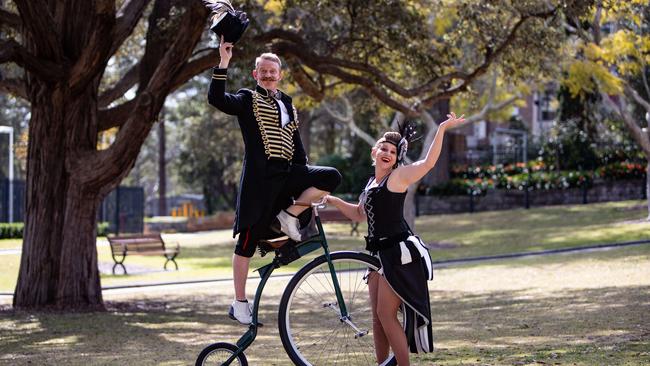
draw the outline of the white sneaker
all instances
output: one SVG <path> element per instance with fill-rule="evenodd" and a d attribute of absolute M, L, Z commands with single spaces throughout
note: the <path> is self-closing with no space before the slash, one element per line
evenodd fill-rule
<path fill-rule="evenodd" d="M 393 357 L 394 356 L 391 352 L 388 357 L 380 364 L 379 365 L 379 366 L 383 366 L 396 365 L 396 363 Z"/>
<path fill-rule="evenodd" d="M 241 324 L 248 325 L 252 323 L 252 317 L 251 304 L 248 303 L 248 301 L 244 302 L 236 300 L 232 304 L 229 310 L 229 316 L 231 319 L 239 321 Z"/>
<path fill-rule="evenodd" d="M 302 240 L 299 228 L 299 221 L 297 217 L 291 215 L 284 210 L 281 210 L 277 217 L 280 223 L 281 231 L 287 235 L 293 240 L 297 242 Z"/>

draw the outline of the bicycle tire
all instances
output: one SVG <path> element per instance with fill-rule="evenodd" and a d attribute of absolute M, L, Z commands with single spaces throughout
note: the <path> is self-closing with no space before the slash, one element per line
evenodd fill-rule
<path fill-rule="evenodd" d="M 198 355 L 195 366 L 220 366 L 238 350 L 237 346 L 233 344 L 225 342 L 219 342 L 210 345 L 202 350 L 202 352 Z M 241 353 L 229 364 L 233 366 L 248 366 L 248 363 L 244 353 Z"/>
<path fill-rule="evenodd" d="M 333 252 L 331 257 L 350 318 L 357 328 L 368 333 L 359 332 L 341 319 L 326 256 L 322 255 L 305 265 L 294 275 L 284 291 L 279 308 L 279 331 L 284 348 L 295 365 L 304 366 L 343 365 L 376 365 L 372 332 L 372 316 L 370 299 L 365 278 L 368 268 L 376 270 L 380 265 L 379 259 L 366 254 L 355 252 Z M 395 358 L 391 355 L 392 359 L 382 365 L 396 365 Z"/>

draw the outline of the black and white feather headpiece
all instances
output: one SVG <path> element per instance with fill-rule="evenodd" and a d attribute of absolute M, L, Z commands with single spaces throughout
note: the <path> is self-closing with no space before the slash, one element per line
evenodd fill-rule
<path fill-rule="evenodd" d="M 406 121 L 398 125 L 398 133 L 400 134 L 401 138 L 397 146 L 397 161 L 396 165 L 403 164 L 408 148 L 409 143 L 417 140 L 416 135 L 416 126 L 415 122 L 410 121 Z"/>
<path fill-rule="evenodd" d="M 230 10 L 230 11 L 234 11 L 234 8 L 230 2 L 231 1 L 225 0 L 203 0 L 204 3 L 206 7 L 212 11 L 214 15 L 219 16 L 222 12 Z"/>
<path fill-rule="evenodd" d="M 224 41 L 234 43 L 242 36 L 249 23 L 246 13 L 235 9 L 229 0 L 202 0 L 206 7 L 212 11 L 212 23 L 210 29 L 219 36 L 224 36 Z"/>
<path fill-rule="evenodd" d="M 400 164 L 403 164 L 409 147 L 409 143 L 413 142 L 419 139 L 421 137 L 416 137 L 416 122 L 406 121 L 402 123 L 398 123 L 398 130 L 396 131 L 400 136 L 400 140 L 396 142 L 392 139 L 388 139 L 384 136 L 377 142 L 380 143 L 385 142 L 393 145 L 396 147 L 397 157 L 396 161 L 393 167 L 393 169 L 397 168 Z"/>

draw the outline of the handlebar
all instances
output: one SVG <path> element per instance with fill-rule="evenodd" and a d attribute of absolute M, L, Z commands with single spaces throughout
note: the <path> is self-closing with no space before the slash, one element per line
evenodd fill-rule
<path fill-rule="evenodd" d="M 317 208 L 324 208 L 326 205 L 326 199 L 324 196 L 322 199 L 316 202 L 312 202 L 300 201 L 293 200 L 293 205 L 308 207 Z"/>

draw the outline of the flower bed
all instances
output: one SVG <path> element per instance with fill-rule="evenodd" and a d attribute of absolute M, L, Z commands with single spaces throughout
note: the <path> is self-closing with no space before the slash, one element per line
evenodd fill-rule
<path fill-rule="evenodd" d="M 418 190 L 420 194 L 444 196 L 459 195 L 484 195 L 490 189 L 514 190 L 548 190 L 565 189 L 581 187 L 592 187 L 594 180 L 614 181 L 619 180 L 644 179 L 646 174 L 644 166 L 637 163 L 625 162 L 613 163 L 599 168 L 594 171 L 557 171 L 541 162 L 536 161 L 525 164 L 521 163 L 504 165 L 474 166 L 457 166 L 452 168 L 450 182 L 430 187 L 422 185 Z"/>

